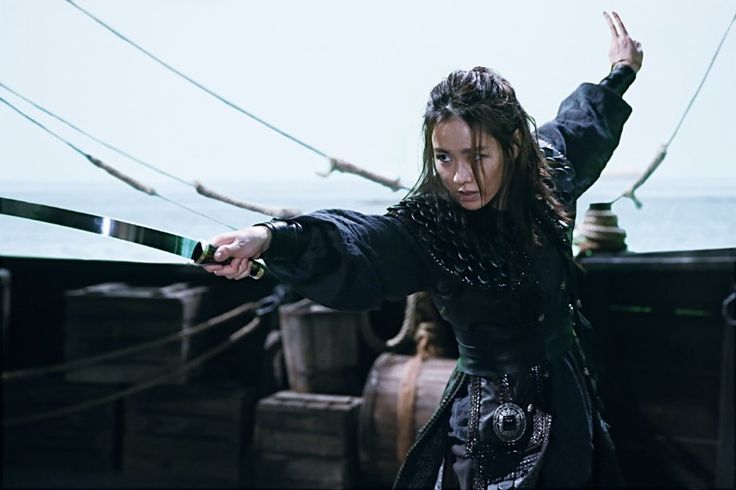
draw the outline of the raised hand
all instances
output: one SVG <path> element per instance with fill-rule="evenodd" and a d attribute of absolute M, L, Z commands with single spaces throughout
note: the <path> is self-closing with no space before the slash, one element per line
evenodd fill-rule
<path fill-rule="evenodd" d="M 609 59 L 611 66 L 620 63 L 628 65 L 637 73 L 641 68 L 643 59 L 643 51 L 641 47 L 641 43 L 632 39 L 626 29 L 618 13 L 614 11 L 609 15 L 608 11 L 603 13 L 611 31 L 612 36 L 609 51 Z"/>

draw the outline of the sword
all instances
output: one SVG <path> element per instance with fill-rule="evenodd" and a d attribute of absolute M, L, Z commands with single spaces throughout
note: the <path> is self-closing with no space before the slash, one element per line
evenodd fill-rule
<path fill-rule="evenodd" d="M 159 230 L 119 220 L 41 204 L 0 197 L 0 214 L 44 222 L 89 232 L 138 244 L 171 253 L 186 258 L 199 265 L 204 264 L 225 264 L 230 261 L 219 262 L 214 259 L 214 254 L 217 248 L 206 241 L 201 241 Z M 265 266 L 262 262 L 254 260 L 251 265 L 251 278 L 260 279 L 266 272 Z"/>

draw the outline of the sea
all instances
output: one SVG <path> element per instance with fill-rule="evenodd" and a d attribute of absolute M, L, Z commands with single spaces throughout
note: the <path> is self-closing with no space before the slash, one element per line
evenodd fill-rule
<path fill-rule="evenodd" d="M 202 197 L 192 187 L 167 182 L 155 187 L 160 197 L 149 196 L 117 182 L 95 183 L 58 183 L 0 182 L 0 196 L 45 204 L 123 220 L 197 239 L 211 239 L 214 235 L 268 220 L 267 216 Z M 639 209 L 628 199 L 617 200 L 612 209 L 619 217 L 619 226 L 627 232 L 626 242 L 629 252 L 646 252 L 736 248 L 736 179 L 659 179 L 654 176 L 636 193 L 643 206 Z M 387 207 L 401 199 L 406 191 L 397 192 L 354 176 L 342 175 L 298 181 L 285 178 L 266 181 L 222 182 L 209 185 L 214 191 L 237 200 L 273 208 L 296 208 L 305 213 L 320 209 L 341 208 L 372 214 L 383 214 Z M 36 257 L 167 263 L 186 263 L 186 259 L 168 253 L 90 233 L 24 219 L 0 215 L 0 256 Z M 604 176 L 578 200 L 578 226 L 591 202 L 611 202 L 632 184 L 632 178 Z"/>

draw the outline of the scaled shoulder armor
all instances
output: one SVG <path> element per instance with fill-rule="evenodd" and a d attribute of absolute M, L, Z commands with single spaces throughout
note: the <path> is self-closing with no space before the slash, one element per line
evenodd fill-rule
<path fill-rule="evenodd" d="M 574 188 L 575 174 L 574 169 L 567 158 L 560 151 L 545 140 L 539 139 L 539 147 L 548 164 L 549 167 L 555 196 L 565 209 L 574 216 Z"/>
<path fill-rule="evenodd" d="M 503 255 L 498 249 L 500 245 L 491 232 L 484 234 L 486 238 L 482 239 L 470 230 L 457 206 L 443 199 L 427 195 L 420 195 L 407 198 L 388 209 L 388 214 L 399 218 L 408 228 L 411 233 L 439 267 L 466 285 L 483 288 L 504 288 L 515 285 L 509 278 Z"/>

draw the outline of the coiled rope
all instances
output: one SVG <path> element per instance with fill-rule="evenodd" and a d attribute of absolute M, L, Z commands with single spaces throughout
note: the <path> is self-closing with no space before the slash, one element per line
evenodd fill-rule
<path fill-rule="evenodd" d="M 233 109 L 308 150 L 328 160 L 331 166 L 329 172 L 317 174 L 325 178 L 334 170 L 357 175 L 374 182 L 390 188 L 395 191 L 408 188 L 398 183 L 398 179 L 390 179 L 335 158 L 272 124 L 221 95 L 189 76 L 138 44 L 90 12 L 77 4 L 72 0 L 66 0 L 67 3 L 81 12 L 108 31 L 157 63 L 201 90 Z M 336 166 L 335 162 L 342 162 Z"/>

